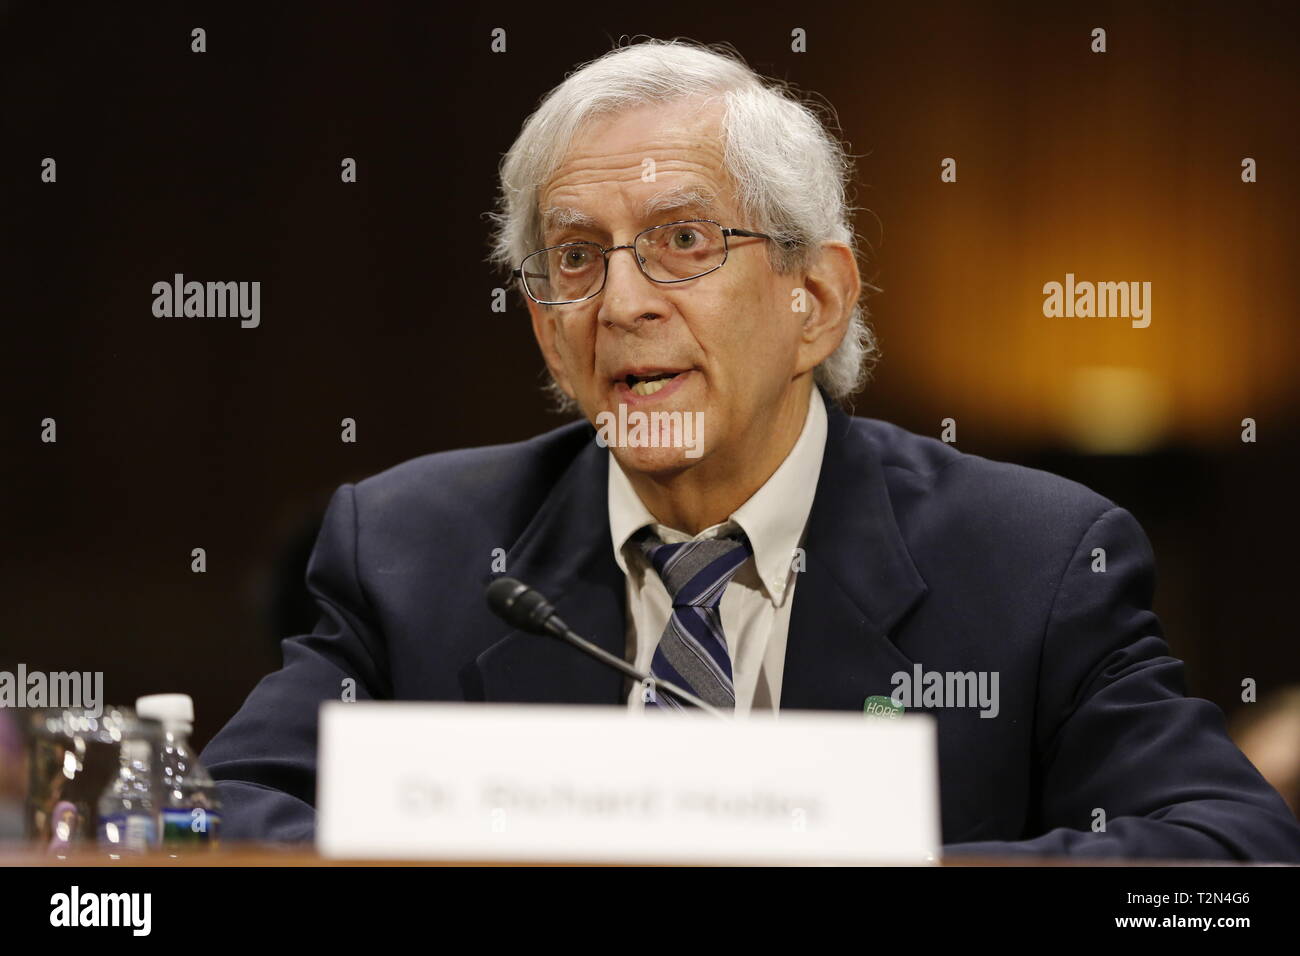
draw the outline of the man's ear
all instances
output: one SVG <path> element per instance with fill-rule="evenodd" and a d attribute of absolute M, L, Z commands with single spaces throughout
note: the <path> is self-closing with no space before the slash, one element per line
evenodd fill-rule
<path fill-rule="evenodd" d="M 557 328 L 558 314 L 554 308 L 540 305 L 530 298 L 525 297 L 535 337 L 551 375 L 564 393 L 572 400 L 575 396 L 563 370 L 563 365 L 557 345 Z"/>
<path fill-rule="evenodd" d="M 854 308 L 858 302 L 861 291 L 861 282 L 856 258 L 848 245 L 837 240 L 822 243 L 821 255 L 804 271 L 802 278 L 806 309 L 801 334 L 798 374 L 813 369 L 832 353 L 842 341 Z"/>

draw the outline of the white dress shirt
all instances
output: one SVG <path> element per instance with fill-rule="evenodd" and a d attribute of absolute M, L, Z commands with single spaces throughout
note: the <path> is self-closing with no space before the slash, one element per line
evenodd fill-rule
<path fill-rule="evenodd" d="M 608 485 L 608 511 L 615 558 L 625 577 L 628 614 L 626 656 L 640 670 L 648 673 L 656 648 L 673 610 L 667 589 L 638 546 L 628 541 L 639 530 L 649 524 L 666 544 L 712 538 L 740 528 L 748 538 L 754 553 L 740 568 L 725 589 L 719 609 L 732 667 L 737 717 L 761 709 L 778 710 L 789 625 L 797 576 L 794 557 L 803 540 L 821 469 L 827 432 L 827 417 L 820 392 L 813 387 L 804 427 L 787 457 L 763 485 L 725 521 L 692 536 L 658 523 L 643 503 L 611 452 Z M 627 702 L 632 710 L 644 709 L 641 684 L 632 685 Z"/>

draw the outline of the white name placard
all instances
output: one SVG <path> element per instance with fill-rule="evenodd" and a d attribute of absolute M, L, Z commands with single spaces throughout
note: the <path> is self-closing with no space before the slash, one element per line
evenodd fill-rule
<path fill-rule="evenodd" d="M 317 845 L 323 855 L 346 858 L 622 862 L 933 863 L 939 854 L 940 830 L 934 725 L 925 714 L 884 721 L 847 713 L 790 712 L 725 721 L 699 713 L 635 713 L 616 707 L 426 703 L 327 702 L 321 707 Z"/>

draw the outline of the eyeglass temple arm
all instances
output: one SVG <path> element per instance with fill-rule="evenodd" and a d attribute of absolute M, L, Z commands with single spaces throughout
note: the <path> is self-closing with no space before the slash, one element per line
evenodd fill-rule
<path fill-rule="evenodd" d="M 767 234 L 736 228 L 723 228 L 723 235 L 728 236 L 760 238 L 778 242 L 783 245 L 793 245 L 797 244 L 797 240 L 790 239 L 780 240 Z"/>

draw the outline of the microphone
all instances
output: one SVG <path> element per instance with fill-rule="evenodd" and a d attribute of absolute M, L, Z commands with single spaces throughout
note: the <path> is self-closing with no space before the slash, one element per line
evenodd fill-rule
<path fill-rule="evenodd" d="M 518 629 L 533 633 L 561 635 L 566 627 L 556 614 L 553 606 L 536 590 L 513 578 L 503 577 L 493 581 L 486 589 L 486 598 L 491 610 L 505 621 Z"/>
<path fill-rule="evenodd" d="M 559 618 L 552 604 L 537 590 L 513 578 L 503 577 L 491 582 L 486 589 L 485 596 L 490 609 L 499 617 L 517 629 L 540 635 L 561 639 L 596 659 L 643 684 L 647 682 L 684 702 L 722 719 L 727 719 L 727 715 L 689 692 L 671 683 L 641 672 L 631 665 L 581 637 Z"/>

